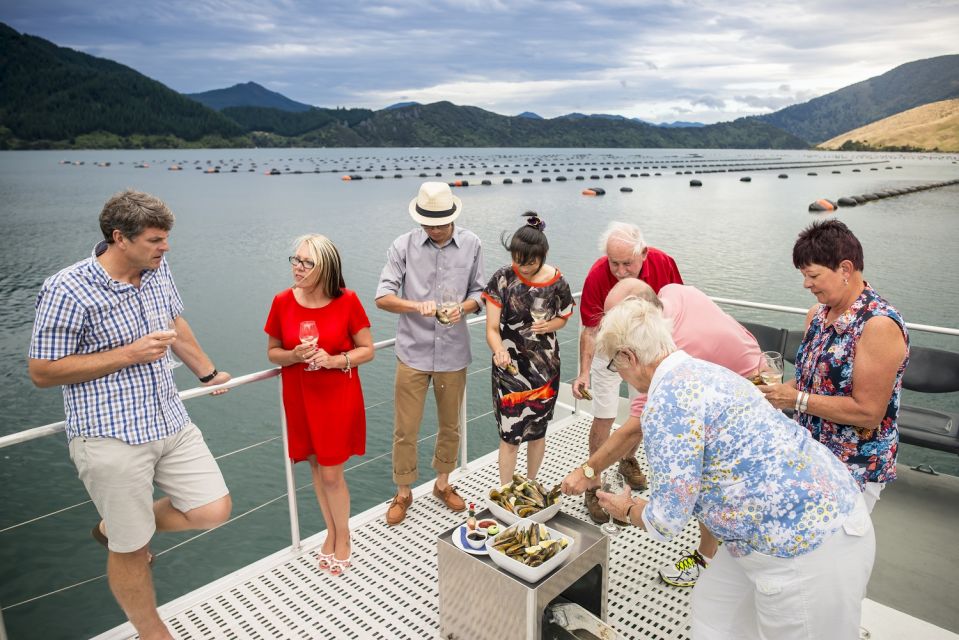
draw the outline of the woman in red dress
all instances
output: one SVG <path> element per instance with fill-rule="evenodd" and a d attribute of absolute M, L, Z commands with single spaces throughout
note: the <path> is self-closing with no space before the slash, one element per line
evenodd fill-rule
<path fill-rule="evenodd" d="M 293 286 L 275 296 L 265 327 L 268 337 L 268 359 L 281 366 L 283 400 L 286 416 L 290 458 L 295 462 L 309 460 L 315 490 L 327 531 L 319 556 L 319 568 L 341 576 L 350 567 L 351 553 L 349 525 L 350 497 L 344 474 L 344 464 L 349 456 L 365 454 L 366 422 L 362 390 L 356 366 L 373 360 L 374 350 L 369 320 L 356 294 L 345 287 L 339 253 L 331 241 L 322 235 L 314 234 L 297 239 L 295 254 L 289 258 L 292 268 Z M 311 321 L 315 324 L 314 340 L 301 340 L 301 323 Z"/>

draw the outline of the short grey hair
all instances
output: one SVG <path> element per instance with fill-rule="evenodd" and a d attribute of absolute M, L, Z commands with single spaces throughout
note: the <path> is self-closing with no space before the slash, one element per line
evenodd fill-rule
<path fill-rule="evenodd" d="M 640 255 L 647 247 L 640 229 L 637 225 L 616 221 L 612 221 L 599 239 L 599 249 L 602 253 L 606 253 L 608 242 L 614 239 L 633 245 L 633 255 Z"/>
<path fill-rule="evenodd" d="M 105 204 L 99 216 L 99 224 L 106 243 L 114 243 L 113 231 L 117 230 L 126 238 L 133 240 L 149 227 L 170 231 L 175 223 L 175 216 L 163 201 L 149 194 L 130 188 L 111 197 Z"/>
<path fill-rule="evenodd" d="M 611 360 L 618 351 L 632 351 L 641 365 L 648 365 L 660 358 L 670 354 L 677 349 L 676 345 L 672 337 L 672 321 L 664 317 L 661 310 L 646 300 L 630 296 L 607 312 L 603 317 L 596 340 L 597 350 Z"/>

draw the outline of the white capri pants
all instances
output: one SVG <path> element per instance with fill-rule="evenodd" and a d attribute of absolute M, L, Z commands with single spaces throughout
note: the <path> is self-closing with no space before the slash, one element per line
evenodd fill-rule
<path fill-rule="evenodd" d="M 594 418 L 605 419 L 615 419 L 618 411 L 619 394 L 620 386 L 623 381 L 619 374 L 608 370 L 609 359 L 597 353 L 592 360 L 590 371 L 590 378 L 592 401 L 592 413 Z M 639 392 L 631 386 L 627 385 L 630 403 Z"/>
<path fill-rule="evenodd" d="M 864 500 L 860 503 L 841 528 L 811 552 L 792 558 L 778 558 L 755 552 L 743 557 L 732 557 L 725 546 L 721 546 L 709 566 L 696 583 L 692 593 L 692 640 L 856 640 L 859 636 L 862 603 L 874 561 L 876 539 Z"/>

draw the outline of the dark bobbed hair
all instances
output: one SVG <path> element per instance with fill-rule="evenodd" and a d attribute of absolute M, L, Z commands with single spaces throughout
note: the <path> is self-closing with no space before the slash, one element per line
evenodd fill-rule
<path fill-rule="evenodd" d="M 526 211 L 522 215 L 528 221 L 518 229 L 509 237 L 505 231 L 501 237 L 501 243 L 515 261 L 520 264 L 527 264 L 537 261 L 544 263 L 549 250 L 549 244 L 544 232 L 545 224 L 535 211 Z"/>
<path fill-rule="evenodd" d="M 864 257 L 862 245 L 849 228 L 839 220 L 832 219 L 820 222 L 814 222 L 800 233 L 793 247 L 793 263 L 796 269 L 801 269 L 816 263 L 835 271 L 843 260 L 849 260 L 856 271 L 864 271 Z"/>

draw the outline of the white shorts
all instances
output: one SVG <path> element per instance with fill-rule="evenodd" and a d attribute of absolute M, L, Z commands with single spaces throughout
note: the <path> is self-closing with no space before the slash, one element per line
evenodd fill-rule
<path fill-rule="evenodd" d="M 871 515 L 876 503 L 880 500 L 880 494 L 885 487 L 885 483 L 867 482 L 863 492 L 863 496 L 868 510 Z"/>
<path fill-rule="evenodd" d="M 608 370 L 609 360 L 599 354 L 595 354 L 591 364 L 590 375 L 591 393 L 593 397 L 592 404 L 592 413 L 595 418 L 604 419 L 612 419 L 616 418 L 618 411 L 619 392 L 623 381 L 619 374 Z M 637 390 L 627 385 L 630 402 L 638 394 Z"/>
<path fill-rule="evenodd" d="M 813 551 L 791 558 L 779 558 L 755 552 L 743 557 L 732 557 L 725 546 L 721 546 L 692 592 L 691 639 L 696 640 L 742 639 L 819 640 L 826 638 L 857 638 L 861 617 L 861 605 L 874 562 L 876 538 L 863 500 L 841 527 Z"/>
<path fill-rule="evenodd" d="M 143 444 L 132 445 L 115 438 L 94 438 L 74 437 L 69 444 L 70 455 L 87 490 L 105 524 L 110 550 L 119 553 L 133 553 L 148 544 L 156 529 L 153 507 L 154 485 L 169 496 L 173 507 L 183 513 L 201 507 L 227 495 L 228 491 L 218 466 L 207 446 L 199 429 L 191 422 L 177 433 L 164 439 Z"/>

